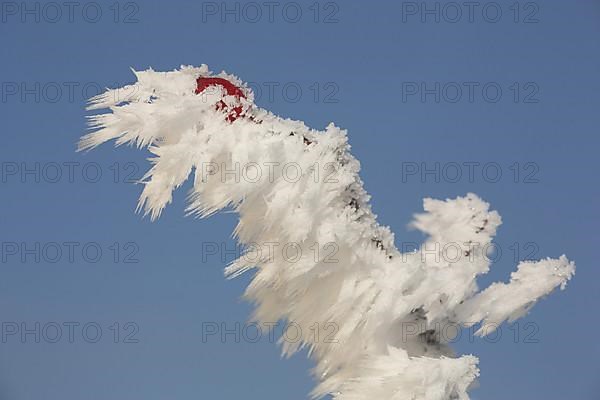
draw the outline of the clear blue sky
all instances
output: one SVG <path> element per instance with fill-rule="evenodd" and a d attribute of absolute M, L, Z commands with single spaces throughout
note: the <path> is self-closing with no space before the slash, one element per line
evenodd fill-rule
<path fill-rule="evenodd" d="M 129 68 L 167 70 L 183 64 L 208 64 L 214 70 L 225 69 L 262 88 L 259 104 L 281 115 L 301 119 L 317 129 L 332 121 L 348 129 L 354 152 L 364 165 L 362 173 L 380 220 L 394 229 L 399 244 L 422 239 L 405 228 L 413 213 L 420 211 L 422 197 L 451 197 L 475 191 L 504 216 L 497 241 L 503 252 L 482 284 L 507 279 L 518 258 L 567 255 L 578 263 L 577 274 L 566 290 L 541 301 L 519 326 L 504 326 L 498 342 L 462 339 L 456 345 L 458 352 L 479 355 L 482 375 L 473 399 L 599 399 L 598 254 L 598 153 L 600 45 L 600 5 L 595 1 L 481 2 L 471 10 L 427 2 L 428 13 L 415 2 L 339 1 L 247 5 L 228 2 L 225 14 L 221 2 L 159 1 L 79 3 L 71 8 L 58 1 L 59 8 L 32 2 L 3 2 L 0 18 L 2 161 L 0 236 L 3 248 L 0 269 L 0 314 L 4 335 L 0 344 L 0 398 L 13 400 L 46 399 L 304 399 L 314 384 L 307 372 L 311 365 L 303 353 L 283 362 L 267 336 L 257 343 L 212 338 L 202 343 L 202 323 L 244 324 L 252 307 L 239 300 L 249 277 L 227 282 L 221 275 L 225 262 L 216 256 L 203 257 L 201 243 L 214 241 L 234 248 L 230 236 L 236 216 L 226 213 L 201 222 L 183 216 L 186 187 L 179 191 L 160 221 L 154 224 L 133 213 L 140 186 L 123 183 L 128 175 L 138 179 L 144 171 L 146 153 L 124 148 L 114 151 L 110 145 L 88 154 L 75 154 L 75 143 L 85 128 L 84 93 L 95 94 L 98 87 L 119 86 L 134 80 Z M 413 167 L 440 170 L 438 183 L 434 174 L 405 175 Z M 32 332 L 21 338 L 23 327 L 34 332 L 39 322 L 40 344 Z M 58 324 L 63 335 L 52 344 Z M 93 263 L 97 249 L 103 251 L 99 261 Z M 469 179 L 469 165 L 474 165 L 473 179 Z M 98 325 L 103 334 L 94 342 Z M 457 164 L 463 176 L 455 180 Z"/>

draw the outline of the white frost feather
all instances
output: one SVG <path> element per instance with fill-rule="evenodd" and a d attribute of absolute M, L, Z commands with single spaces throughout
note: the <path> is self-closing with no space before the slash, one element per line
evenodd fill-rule
<path fill-rule="evenodd" d="M 278 117 L 254 105 L 251 91 L 236 77 L 224 73 L 212 75 L 205 64 L 199 68 L 185 67 L 172 72 L 134 71 L 139 82 L 124 88 L 111 90 L 92 99 L 89 109 L 109 108 L 111 113 L 89 117 L 92 132 L 80 139 L 80 150 L 90 149 L 114 138 L 117 144 L 129 143 L 148 148 L 153 155 L 138 207 L 155 219 L 172 199 L 172 192 L 194 173 L 194 185 L 187 212 L 204 217 L 230 206 L 241 216 L 234 232 L 242 245 L 271 243 L 294 243 L 302 249 L 300 258 L 292 263 L 277 251 L 253 263 L 243 256 L 225 270 L 230 277 L 255 268 L 255 275 L 244 296 L 257 305 L 253 319 L 265 322 L 284 320 L 296 322 L 306 334 L 298 343 L 282 342 L 283 352 L 289 355 L 307 346 L 316 363 L 315 375 L 319 381 L 314 396 L 330 394 L 337 400 L 379 399 L 468 399 L 467 390 L 478 375 L 476 356 L 455 357 L 445 343 L 421 341 L 438 323 L 487 324 L 517 318 L 527 311 L 538 299 L 570 280 L 575 266 L 565 258 L 521 263 L 508 284 L 496 283 L 477 294 L 476 276 L 489 270 L 489 261 L 484 252 L 501 222 L 500 216 L 474 194 L 445 201 L 425 199 L 425 213 L 417 215 L 412 225 L 428 235 L 421 252 L 402 254 L 396 249 L 392 232 L 378 224 L 359 176 L 360 164 L 349 152 L 346 132 L 331 124 L 323 131 L 314 131 L 300 122 Z M 236 101 L 218 89 L 194 95 L 198 76 L 218 76 L 244 88 L 248 98 L 240 100 L 248 117 L 229 123 L 214 106 L 222 98 L 228 105 Z M 336 326 L 335 340 L 329 342 L 308 333 L 315 326 Z M 418 323 L 423 327 L 412 338 L 402 337 L 403 324 Z M 335 263 L 325 257 L 329 253 L 322 248 L 333 243 Z M 284 174 L 295 174 L 294 170 L 302 172 L 297 180 L 285 179 Z M 321 246 L 321 258 L 315 259 L 314 244 Z M 447 249 L 454 248 L 458 256 L 448 260 Z M 242 177 L 253 167 L 252 179 Z"/>

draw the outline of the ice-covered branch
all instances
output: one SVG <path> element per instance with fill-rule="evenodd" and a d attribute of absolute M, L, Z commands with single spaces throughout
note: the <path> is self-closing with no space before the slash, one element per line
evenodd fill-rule
<path fill-rule="evenodd" d="M 476 357 L 470 356 L 455 357 L 448 346 L 435 338 L 436 322 L 500 321 L 518 316 L 539 298 L 570 279 L 575 267 L 564 258 L 521 264 L 509 284 L 495 284 L 477 295 L 476 277 L 490 269 L 485 252 L 500 223 L 500 216 L 474 194 L 443 201 L 426 199 L 423 214 L 417 215 L 412 225 L 429 236 L 417 252 L 401 253 L 396 249 L 392 232 L 377 222 L 359 174 L 360 164 L 351 154 L 345 131 L 330 123 L 323 132 L 310 129 L 303 122 L 280 118 L 254 105 L 252 92 L 236 77 L 225 73 L 214 75 L 204 66 L 168 72 L 135 72 L 139 82 L 122 89 L 109 91 L 92 99 L 90 109 L 109 108 L 112 113 L 90 116 L 92 132 L 82 138 L 79 149 L 90 149 L 110 140 L 150 148 L 152 167 L 144 177 L 138 208 L 155 219 L 172 199 L 172 192 L 193 174 L 194 183 L 187 212 L 204 217 L 226 208 L 233 208 L 240 216 L 234 235 L 249 251 L 225 269 L 230 278 L 250 270 L 255 274 L 244 296 L 256 305 L 253 318 L 258 321 L 292 320 L 304 333 L 298 342 L 282 341 L 283 352 L 288 355 L 307 347 L 316 364 L 314 373 L 319 383 L 313 394 L 317 396 L 331 394 L 337 399 L 468 399 L 467 390 L 478 374 Z M 281 248 L 292 244 L 296 255 L 291 262 L 283 251 L 271 251 L 250 257 L 252 250 L 267 245 Z M 307 334 L 316 326 L 334 326 L 334 338 Z M 411 337 L 401 334 L 403 324 L 418 324 Z"/>
<path fill-rule="evenodd" d="M 536 262 L 525 261 L 519 264 L 517 271 L 513 272 L 509 283 L 494 283 L 487 288 L 458 307 L 456 311 L 458 320 L 471 325 L 483 321 L 482 325 L 476 334 L 488 334 L 494 331 L 500 324 L 506 320 L 510 322 L 521 317 L 542 297 L 548 294 L 559 286 L 564 289 L 568 280 L 570 280 L 575 271 L 575 266 L 564 255 L 557 259 L 547 259 Z"/>

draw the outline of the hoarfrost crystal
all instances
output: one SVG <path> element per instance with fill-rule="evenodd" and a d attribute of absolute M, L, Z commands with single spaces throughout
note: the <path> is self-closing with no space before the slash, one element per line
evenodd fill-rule
<path fill-rule="evenodd" d="M 282 342 L 283 353 L 289 355 L 307 347 L 316 364 L 314 373 L 319 382 L 313 393 L 315 397 L 331 394 L 337 400 L 380 399 L 468 399 L 467 391 L 478 375 L 477 358 L 471 355 L 456 356 L 436 329 L 447 324 L 466 326 L 482 323 L 477 334 L 489 333 L 502 322 L 515 320 L 526 313 L 536 301 L 557 287 L 563 288 L 574 273 L 575 265 L 565 257 L 520 263 L 508 283 L 495 283 L 480 292 L 475 282 L 478 275 L 488 272 L 490 261 L 485 252 L 501 222 L 500 215 L 474 194 L 447 200 L 424 199 L 424 213 L 416 215 L 413 226 L 429 236 L 421 248 L 441 251 L 450 245 L 460 253 L 458 257 L 423 257 L 421 252 L 400 253 L 394 245 L 393 232 L 377 223 L 359 175 L 360 164 L 351 154 L 345 131 L 330 123 L 323 131 L 311 130 L 303 122 L 280 118 L 254 105 L 252 92 L 237 77 L 223 73 L 213 75 L 205 64 L 199 68 L 185 67 L 171 72 L 133 71 L 139 81 L 123 89 L 111 90 L 92 99 L 89 109 L 110 109 L 110 113 L 90 116 L 91 132 L 82 138 L 78 147 L 85 151 L 115 138 L 117 145 L 129 143 L 150 149 L 152 166 L 144 177 L 138 208 L 155 220 L 172 200 L 172 192 L 193 174 L 194 182 L 187 213 L 205 217 L 230 206 L 240 215 L 235 237 L 250 250 L 253 243 L 295 243 L 301 256 L 292 263 L 277 251 L 254 262 L 243 256 L 225 269 L 230 278 L 253 269 L 255 274 L 244 296 L 255 304 L 254 321 L 292 320 L 306 333 L 298 343 Z M 311 334 L 311 326 L 333 324 L 336 328 L 335 340 L 324 340 Z M 317 260 L 311 248 L 315 244 L 335 244 L 335 263 L 324 251 Z M 228 171 L 248 170 L 254 168 L 252 179 L 241 179 Z M 286 167 L 292 164 L 299 173 L 294 179 L 286 179 Z"/>

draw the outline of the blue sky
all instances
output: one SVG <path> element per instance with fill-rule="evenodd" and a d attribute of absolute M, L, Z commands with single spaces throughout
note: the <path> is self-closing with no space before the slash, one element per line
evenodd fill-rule
<path fill-rule="evenodd" d="M 44 3 L 3 2 L 0 16 L 1 92 L 0 118 L 2 122 L 0 240 L 2 247 L 0 266 L 0 399 L 50 399 L 305 399 L 314 383 L 307 372 L 311 365 L 303 353 L 283 362 L 267 334 L 255 344 L 232 335 L 202 339 L 203 327 L 213 323 L 235 331 L 237 322 L 243 328 L 252 307 L 239 299 L 249 277 L 226 282 L 222 275 L 223 266 L 234 257 L 203 256 L 201 243 L 215 242 L 231 250 L 235 215 L 227 214 L 200 221 L 184 217 L 185 186 L 156 224 L 133 213 L 140 187 L 124 181 L 143 175 L 147 153 L 108 145 L 88 154 L 75 153 L 75 143 L 85 129 L 85 98 L 97 93 L 99 88 L 121 86 L 135 79 L 129 68 L 167 70 L 183 64 L 207 64 L 215 71 L 226 69 L 261 89 L 257 103 L 281 115 L 303 120 L 312 127 L 322 128 L 332 121 L 348 130 L 354 153 L 362 162 L 362 175 L 379 218 L 396 232 L 397 246 L 423 239 L 405 227 L 425 196 L 447 198 L 475 191 L 504 217 L 496 242 L 503 252 L 482 284 L 507 279 L 517 260 L 566 254 L 578 264 L 577 274 L 566 290 L 541 301 L 518 325 L 505 325 L 498 340 L 460 338 L 456 351 L 479 355 L 482 375 L 473 399 L 596 399 L 600 396 L 597 334 L 598 270 L 598 155 L 600 39 L 600 6 L 596 1 L 547 2 L 481 2 L 468 7 L 462 3 L 358 1 L 257 3 L 170 1 Z"/>

